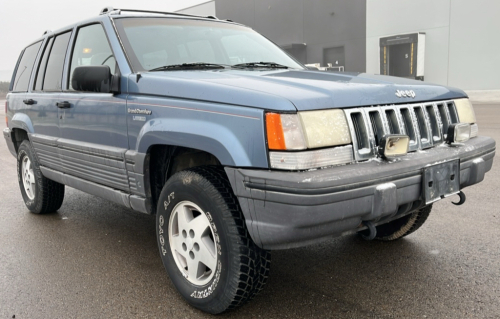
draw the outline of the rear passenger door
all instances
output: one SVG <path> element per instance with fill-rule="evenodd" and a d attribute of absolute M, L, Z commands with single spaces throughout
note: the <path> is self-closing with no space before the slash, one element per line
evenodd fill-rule
<path fill-rule="evenodd" d="M 128 142 L 126 120 L 126 95 L 107 93 L 83 92 L 75 91 L 72 86 L 72 75 L 75 68 L 81 66 L 95 66 L 106 65 L 110 67 L 111 74 L 119 75 L 118 67 L 115 58 L 104 29 L 100 23 L 96 23 L 79 27 L 72 45 L 68 62 L 67 75 L 68 80 L 59 99 L 67 106 L 59 109 L 60 145 L 60 157 L 65 173 L 116 189 L 120 189 L 129 192 L 129 187 L 125 164 L 125 153 L 128 148 Z"/>
<path fill-rule="evenodd" d="M 49 137 L 59 137 L 57 99 L 62 89 L 61 83 L 62 79 L 64 62 L 68 43 L 71 35 L 71 30 L 48 38 L 45 42 L 43 53 L 38 65 L 37 71 L 34 77 L 33 89 L 27 94 L 26 99 L 33 103 L 32 114 L 31 118 L 35 129 L 35 133 Z"/>
<path fill-rule="evenodd" d="M 67 48 L 72 32 L 69 30 L 50 37 L 45 41 L 43 51 L 36 70 L 32 84 L 32 89 L 27 94 L 24 101 L 30 105 L 30 109 L 29 116 L 33 124 L 34 132 L 30 139 L 34 148 L 41 165 L 58 170 L 62 170 L 59 161 L 57 145 L 56 141 L 60 134 L 59 129 L 59 111 L 57 105 L 62 86 L 63 69 Z"/>

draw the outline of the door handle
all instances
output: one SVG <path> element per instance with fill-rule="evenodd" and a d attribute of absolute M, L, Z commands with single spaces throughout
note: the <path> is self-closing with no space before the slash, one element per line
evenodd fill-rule
<path fill-rule="evenodd" d="M 25 99 L 24 98 L 23 103 L 27 105 L 31 105 L 36 104 L 36 101 L 32 99 Z"/>
<path fill-rule="evenodd" d="M 57 102 L 56 104 L 58 108 L 70 108 L 70 103 L 68 101 L 64 101 L 62 102 Z"/>

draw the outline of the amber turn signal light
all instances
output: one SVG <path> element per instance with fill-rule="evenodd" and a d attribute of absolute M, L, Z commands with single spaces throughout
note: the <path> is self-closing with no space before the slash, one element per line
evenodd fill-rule
<path fill-rule="evenodd" d="M 285 150 L 286 148 L 285 140 L 283 132 L 282 124 L 280 114 L 274 113 L 266 113 L 266 126 L 267 132 L 268 148 L 271 150 Z"/>

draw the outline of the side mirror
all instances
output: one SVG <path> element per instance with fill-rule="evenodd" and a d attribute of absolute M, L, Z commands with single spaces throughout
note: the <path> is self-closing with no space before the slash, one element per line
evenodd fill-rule
<path fill-rule="evenodd" d="M 106 65 L 102 66 L 82 66 L 78 67 L 73 71 L 71 83 L 73 89 L 77 91 L 97 92 L 106 93 L 117 93 L 119 86 L 117 82 L 119 77 L 116 77 L 111 74 L 109 66 Z"/>

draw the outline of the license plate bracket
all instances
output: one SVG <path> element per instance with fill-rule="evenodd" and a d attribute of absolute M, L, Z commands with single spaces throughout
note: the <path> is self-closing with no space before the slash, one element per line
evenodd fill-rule
<path fill-rule="evenodd" d="M 459 193 L 460 189 L 460 166 L 458 158 L 457 160 L 450 161 L 429 166 L 423 169 L 423 192 L 426 205 L 434 202 L 440 199 Z"/>

